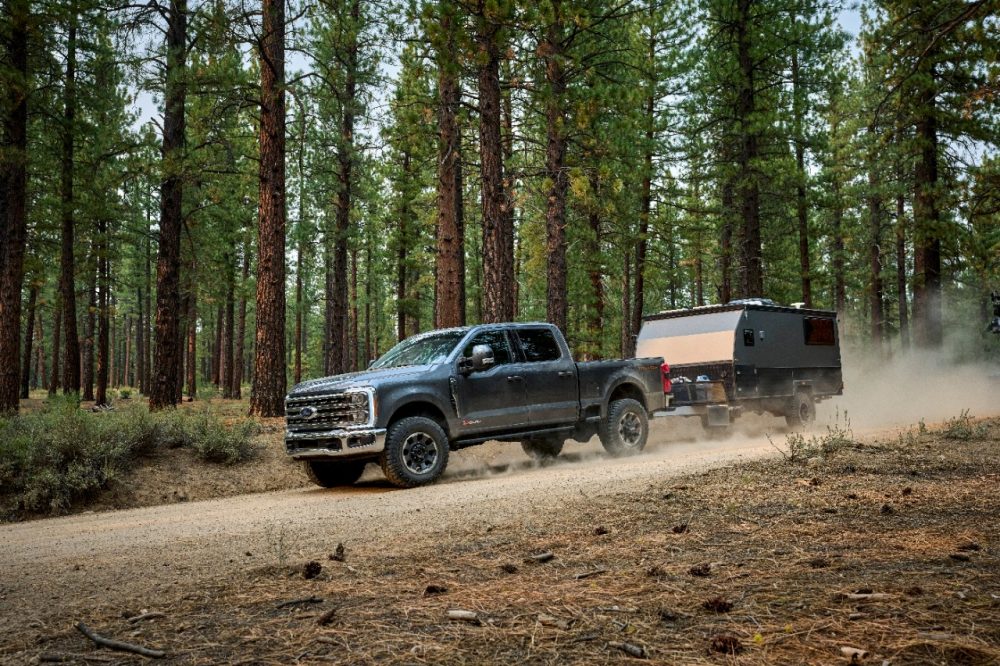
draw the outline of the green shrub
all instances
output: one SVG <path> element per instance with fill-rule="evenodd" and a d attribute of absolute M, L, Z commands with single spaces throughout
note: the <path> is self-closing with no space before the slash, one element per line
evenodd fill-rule
<path fill-rule="evenodd" d="M 127 472 L 138 457 L 158 449 L 189 447 L 203 460 L 231 464 L 248 460 L 257 453 L 251 439 L 257 432 L 257 423 L 244 419 L 228 425 L 207 408 L 198 411 L 172 410 L 151 414 L 144 406 L 132 404 L 116 410 L 96 413 L 81 410 L 75 397 L 50 399 L 40 411 L 0 420 L 0 505 L 7 511 L 46 512 L 59 513 L 105 489 Z"/>
<path fill-rule="evenodd" d="M 959 416 L 948 420 L 941 432 L 942 436 L 948 439 L 963 441 L 967 441 L 975 439 L 982 439 L 987 434 L 988 428 L 985 423 L 974 424 L 972 418 L 969 414 L 969 410 L 963 410 Z"/>

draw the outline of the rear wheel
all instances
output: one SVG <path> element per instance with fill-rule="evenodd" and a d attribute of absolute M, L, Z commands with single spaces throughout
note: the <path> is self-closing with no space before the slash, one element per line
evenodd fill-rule
<path fill-rule="evenodd" d="M 613 455 L 625 455 L 641 451 L 645 446 L 648 436 L 648 418 L 645 408 L 637 400 L 625 398 L 617 400 L 611 403 L 608 409 L 607 417 L 601 424 L 599 435 L 603 446 L 607 452 Z"/>
<path fill-rule="evenodd" d="M 308 477 L 315 484 L 325 488 L 331 488 L 351 485 L 359 479 L 364 471 L 366 463 L 355 461 L 305 461 L 305 469 Z"/>
<path fill-rule="evenodd" d="M 521 443 L 522 449 L 527 455 L 536 460 L 544 462 L 554 460 L 560 453 L 564 444 L 564 440 L 557 438 L 550 437 L 546 438 L 523 440 Z"/>
<path fill-rule="evenodd" d="M 811 395 L 803 391 L 799 391 L 794 395 L 789 404 L 785 413 L 785 417 L 788 427 L 795 429 L 804 429 L 809 427 L 815 420 L 815 404 Z"/>
<path fill-rule="evenodd" d="M 405 488 L 414 487 L 431 483 L 438 479 L 447 465 L 449 450 L 448 438 L 441 426 L 435 420 L 425 417 L 418 416 L 404 418 L 390 427 L 380 461 L 381 466 L 388 480 L 394 485 Z"/>

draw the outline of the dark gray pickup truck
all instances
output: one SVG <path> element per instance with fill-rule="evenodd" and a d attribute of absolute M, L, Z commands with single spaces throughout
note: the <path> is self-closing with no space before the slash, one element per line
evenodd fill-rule
<path fill-rule="evenodd" d="M 286 450 L 293 458 L 304 461 L 311 480 L 324 487 L 352 484 L 360 477 L 367 463 L 378 461 L 389 481 L 399 487 L 412 487 L 434 482 L 446 468 L 449 451 L 492 440 L 520 442 L 526 453 L 540 459 L 558 456 L 566 439 L 585 441 L 598 434 L 606 450 L 615 455 L 642 450 L 648 435 L 648 414 L 665 407 L 663 358 L 652 358 L 575 363 L 560 330 L 546 323 L 510 323 L 437 330 L 410 337 L 391 349 L 366 371 L 312 380 L 296 385 L 286 398 Z"/>

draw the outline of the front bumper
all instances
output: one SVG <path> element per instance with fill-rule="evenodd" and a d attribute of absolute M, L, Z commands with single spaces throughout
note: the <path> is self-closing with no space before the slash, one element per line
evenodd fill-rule
<path fill-rule="evenodd" d="M 296 460 L 368 457 L 382 452 L 385 447 L 386 429 L 362 428 L 364 429 L 337 429 L 319 432 L 301 432 L 285 431 L 285 444 L 287 453 Z"/>

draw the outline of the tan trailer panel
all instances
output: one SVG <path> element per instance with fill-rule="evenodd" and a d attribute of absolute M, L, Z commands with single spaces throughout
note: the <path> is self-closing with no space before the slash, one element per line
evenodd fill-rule
<path fill-rule="evenodd" d="M 671 365 L 700 364 L 719 362 L 732 362 L 736 334 L 732 330 L 668 337 L 660 337 L 637 340 L 636 357 L 663 357 Z"/>

